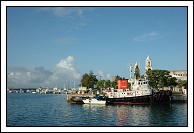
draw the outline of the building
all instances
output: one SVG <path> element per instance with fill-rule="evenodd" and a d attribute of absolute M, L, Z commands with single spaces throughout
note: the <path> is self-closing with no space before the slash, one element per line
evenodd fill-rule
<path fill-rule="evenodd" d="M 150 57 L 149 54 L 148 55 L 145 62 L 145 70 L 147 71 L 148 70 L 152 70 L 152 62 Z"/>
<path fill-rule="evenodd" d="M 178 80 L 186 80 L 187 82 L 187 70 L 167 70 L 171 72 L 169 74 L 173 77 L 174 77 Z M 186 88 L 187 89 L 188 88 L 181 87 L 180 89 L 177 85 L 176 87 L 166 87 L 162 88 L 165 90 L 169 90 L 169 89 L 173 91 L 180 92 L 182 91 L 185 95 L 187 92 Z M 145 69 L 146 71 L 151 70 L 153 70 L 152 65 L 152 61 L 149 55 L 148 53 L 148 55 L 145 62 Z M 145 75 L 146 77 L 146 74 Z"/>
<path fill-rule="evenodd" d="M 174 77 L 178 80 L 186 80 L 187 82 L 187 70 L 168 70 L 170 71 L 170 75 L 173 77 Z"/>

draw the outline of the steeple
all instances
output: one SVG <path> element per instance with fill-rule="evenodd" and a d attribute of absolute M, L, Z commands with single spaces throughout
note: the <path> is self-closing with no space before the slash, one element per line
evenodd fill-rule
<path fill-rule="evenodd" d="M 148 56 L 146 60 L 151 60 L 150 55 L 149 57 L 149 53 Z"/>
<path fill-rule="evenodd" d="M 152 63 L 149 53 L 148 55 L 145 62 L 145 70 L 147 71 L 148 70 L 152 70 Z"/>

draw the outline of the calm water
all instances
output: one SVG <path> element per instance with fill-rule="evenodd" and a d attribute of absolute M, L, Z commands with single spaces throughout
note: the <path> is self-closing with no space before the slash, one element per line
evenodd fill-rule
<path fill-rule="evenodd" d="M 66 94 L 46 94 L 14 93 L 7 93 L 7 126 L 31 126 L 35 127 L 42 126 L 142 126 L 149 126 L 153 127 L 158 126 L 168 126 L 172 127 L 181 126 L 188 126 L 187 113 L 187 103 L 172 104 L 152 105 L 114 105 L 116 106 L 108 105 L 96 105 L 74 104 L 68 104 L 66 101 Z"/>

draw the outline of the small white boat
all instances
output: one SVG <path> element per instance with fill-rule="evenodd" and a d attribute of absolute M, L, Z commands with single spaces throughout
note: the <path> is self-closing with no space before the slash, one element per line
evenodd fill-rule
<path fill-rule="evenodd" d="M 90 98 L 83 100 L 84 104 L 106 104 L 106 100 L 95 98 L 97 97 L 92 97 L 94 98 Z"/>

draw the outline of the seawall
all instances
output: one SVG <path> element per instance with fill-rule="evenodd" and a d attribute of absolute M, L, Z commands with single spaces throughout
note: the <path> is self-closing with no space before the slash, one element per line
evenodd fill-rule
<path fill-rule="evenodd" d="M 172 102 L 176 103 L 177 102 L 187 102 L 187 95 L 183 94 L 175 94 L 171 96 L 173 97 Z"/>

